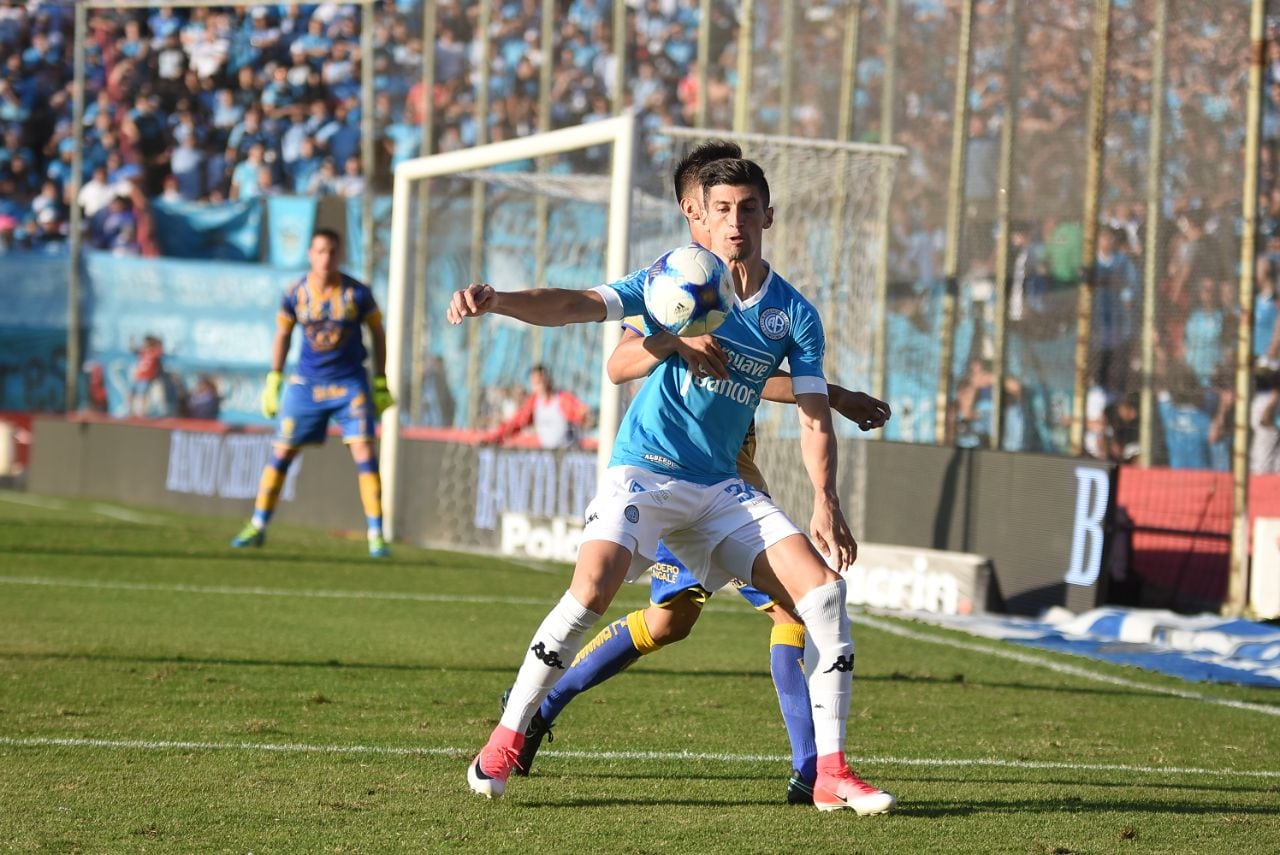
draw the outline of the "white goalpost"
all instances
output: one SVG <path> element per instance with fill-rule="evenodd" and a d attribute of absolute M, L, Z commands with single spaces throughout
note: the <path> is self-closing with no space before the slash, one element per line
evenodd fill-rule
<path fill-rule="evenodd" d="M 632 392 L 609 382 L 605 366 L 621 335 L 619 324 L 576 324 L 543 329 L 496 317 L 451 328 L 442 318 L 450 294 L 471 281 L 489 282 L 502 290 L 524 287 L 586 288 L 618 278 L 688 239 L 687 225 L 675 202 L 671 174 L 678 159 L 699 143 L 713 138 L 735 142 L 766 170 L 775 214 L 774 227 L 765 233 L 765 258 L 816 305 L 827 331 L 827 378 L 848 388 L 876 389 L 876 332 L 883 324 L 888 206 L 894 172 L 905 151 L 900 147 L 668 127 L 640 130 L 630 114 L 603 121 L 407 161 L 395 170 L 387 309 L 387 377 L 400 405 L 382 416 L 382 462 L 385 524 L 392 535 L 409 521 L 401 516 L 415 500 L 403 480 L 402 413 L 429 409 L 407 403 L 426 388 L 415 388 L 430 371 L 408 371 L 410 360 L 428 361 L 456 407 L 435 426 L 476 430 L 498 421 L 533 364 L 547 365 L 559 388 L 571 390 L 596 411 L 597 481 L 610 458 L 622 402 Z M 793 408 L 764 402 L 757 411 L 757 456 L 775 499 L 798 519 L 807 519 L 812 493 L 798 450 L 798 421 Z M 420 486 L 461 498 L 479 478 L 474 457 L 442 445 L 439 482 Z M 845 511 L 856 526 L 861 510 L 861 435 L 849 423 L 842 423 L 841 469 L 854 476 Z M 467 526 L 464 508 L 449 508 L 458 518 L 438 521 L 441 532 Z"/>
<path fill-rule="evenodd" d="M 612 119 L 463 150 L 411 159 L 395 169 L 391 231 L 391 252 L 387 307 L 387 377 L 398 400 L 406 401 L 404 353 L 409 333 L 408 269 L 414 181 L 492 167 L 507 162 L 574 151 L 612 143 L 612 165 L 609 198 L 605 274 L 611 280 L 627 274 L 635 126 L 634 115 L 627 113 Z M 382 423 L 381 469 L 383 474 L 384 515 L 388 539 L 395 536 L 400 485 L 398 461 L 401 438 L 398 406 L 384 413 Z M 604 377 L 601 388 L 599 462 L 601 472 L 610 457 L 618 419 L 618 389 Z M 621 335 L 618 325 L 606 325 L 604 354 L 611 352 Z"/>

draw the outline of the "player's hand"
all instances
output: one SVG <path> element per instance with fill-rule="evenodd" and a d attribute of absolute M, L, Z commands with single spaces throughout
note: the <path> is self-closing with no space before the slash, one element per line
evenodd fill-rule
<path fill-rule="evenodd" d="M 723 380 L 728 379 L 727 355 L 711 334 L 686 338 L 676 337 L 675 351 L 688 365 L 695 377 L 710 377 Z"/>
<path fill-rule="evenodd" d="M 848 526 L 838 502 L 820 497 L 815 501 L 814 513 L 810 525 L 810 535 L 815 545 L 835 570 L 843 572 L 853 565 L 857 556 L 857 544 Z"/>
<path fill-rule="evenodd" d="M 457 325 L 462 323 L 465 318 L 479 316 L 492 310 L 496 304 L 496 291 L 492 286 L 486 283 L 471 283 L 465 288 L 454 292 L 446 312 L 446 317 L 450 324 Z"/>
<path fill-rule="evenodd" d="M 395 400 L 392 394 L 389 390 L 386 377 L 382 374 L 374 377 L 372 388 L 372 397 L 376 413 L 379 417 L 389 408 L 395 404 Z"/>
<path fill-rule="evenodd" d="M 269 419 L 274 419 L 278 413 L 282 380 L 282 371 L 270 371 L 266 377 L 260 399 L 261 411 L 264 416 Z"/>
<path fill-rule="evenodd" d="M 833 409 L 849 420 L 855 423 L 863 432 L 882 427 L 891 418 L 891 409 L 887 403 L 863 392 L 848 391 L 837 401 L 832 402 Z"/>

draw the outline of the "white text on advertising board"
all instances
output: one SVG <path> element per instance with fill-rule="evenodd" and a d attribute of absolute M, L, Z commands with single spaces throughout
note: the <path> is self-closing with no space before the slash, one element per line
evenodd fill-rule
<path fill-rule="evenodd" d="M 563 518 L 535 520 L 524 514 L 504 513 L 501 519 L 500 551 L 503 555 L 523 556 L 534 559 L 575 562 L 582 538 L 582 527 Z"/>
<path fill-rule="evenodd" d="M 961 597 L 957 581 L 951 574 L 944 572 L 931 572 L 925 559 L 917 558 L 910 569 L 879 566 L 872 564 L 855 563 L 844 575 L 848 586 L 848 603 L 887 609 L 924 611 L 952 615 L 973 613 L 973 603 L 969 597 Z"/>
<path fill-rule="evenodd" d="M 227 434 L 181 431 L 173 431 L 170 435 L 170 447 L 165 487 L 172 492 L 235 499 L 248 499 L 256 496 L 262 471 L 271 454 L 271 434 Z M 282 493 L 282 498 L 290 501 L 294 498 L 296 479 L 301 469 L 301 457 L 290 468 Z"/>
<path fill-rule="evenodd" d="M 587 505 L 594 494 L 596 485 L 596 462 L 594 454 L 566 452 L 558 461 L 555 452 L 539 450 L 513 450 L 487 448 L 479 450 L 476 480 L 476 505 L 474 511 L 474 524 L 477 529 L 491 531 L 497 529 L 502 513 L 526 514 L 533 517 L 582 519 Z"/>
<path fill-rule="evenodd" d="M 1075 512 L 1073 524 L 1071 554 L 1069 568 L 1064 581 L 1069 584 L 1088 587 L 1095 584 L 1100 572 L 1104 542 L 1103 521 L 1108 505 L 1110 484 L 1107 471 L 1099 468 L 1077 467 L 1075 473 L 1077 482 Z"/>

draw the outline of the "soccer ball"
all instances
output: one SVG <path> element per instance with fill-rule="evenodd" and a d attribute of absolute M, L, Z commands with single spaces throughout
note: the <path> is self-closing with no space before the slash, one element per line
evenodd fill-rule
<path fill-rule="evenodd" d="M 733 276 L 726 263 L 709 250 L 695 243 L 674 249 L 659 257 L 648 269 L 644 286 L 644 297 L 648 313 L 658 325 L 668 332 L 684 337 L 704 335 L 718 328 L 735 305 L 736 299 Z"/>

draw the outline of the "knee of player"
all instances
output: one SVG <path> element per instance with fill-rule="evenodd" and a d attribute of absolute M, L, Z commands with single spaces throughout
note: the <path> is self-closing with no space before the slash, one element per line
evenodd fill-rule
<path fill-rule="evenodd" d="M 701 611 L 700 605 L 683 596 L 665 608 L 648 608 L 644 615 L 646 625 L 654 642 L 659 645 L 665 645 L 681 641 L 688 637 L 697 621 Z"/>
<path fill-rule="evenodd" d="M 776 626 L 785 626 L 796 625 L 803 626 L 803 621 L 795 614 L 793 610 L 779 603 L 775 602 L 768 607 L 762 610 Z"/>

